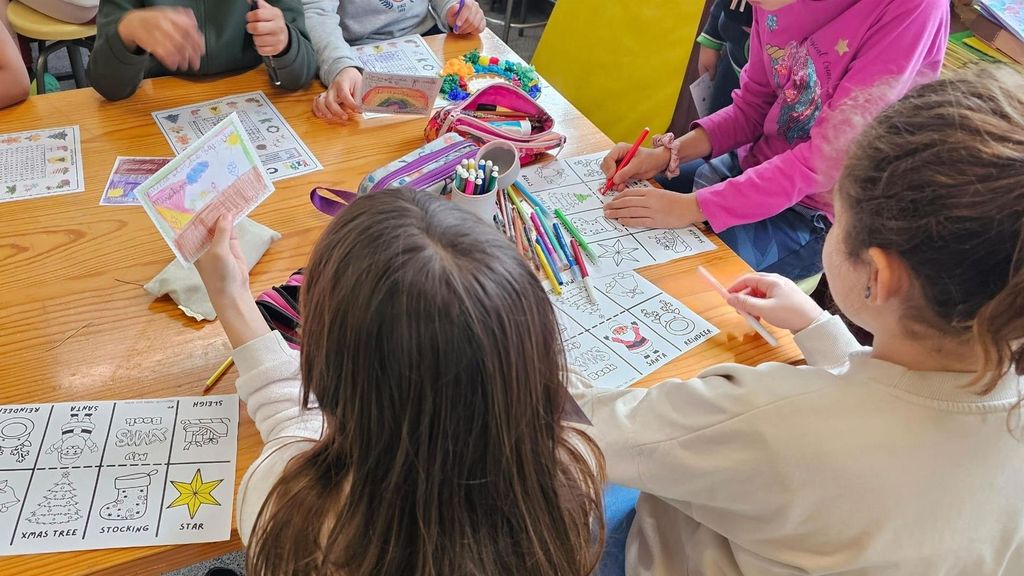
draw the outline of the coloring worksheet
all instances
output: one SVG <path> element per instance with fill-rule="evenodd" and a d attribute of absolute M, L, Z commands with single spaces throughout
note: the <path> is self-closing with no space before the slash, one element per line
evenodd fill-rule
<path fill-rule="evenodd" d="M 75 125 L 55 128 L 0 135 L 0 202 L 84 191 L 84 186 L 79 127 Z"/>
<path fill-rule="evenodd" d="M 206 250 L 212 239 L 217 220 L 226 213 L 234 216 L 236 222 L 248 214 L 274 190 L 242 123 L 237 113 L 232 113 L 136 189 L 135 194 L 173 252 L 182 263 L 191 264 Z"/>
<path fill-rule="evenodd" d="M 233 113 L 237 113 L 246 133 L 256 148 L 263 166 L 271 180 L 278 180 L 323 169 L 321 165 L 276 108 L 261 91 L 257 91 L 153 113 L 153 117 L 176 154 L 180 154 L 197 140 Z"/>
<path fill-rule="evenodd" d="M 607 151 L 588 155 L 555 160 L 542 165 L 530 166 L 522 169 L 519 180 L 552 212 L 557 208 L 562 210 L 584 238 L 597 258 L 599 265 L 590 270 L 595 277 L 665 262 L 715 249 L 714 245 L 694 226 L 677 229 L 647 229 L 626 227 L 603 216 L 603 205 L 614 197 L 614 191 L 605 196 L 597 190 L 607 181 L 599 166 Z M 642 182 L 632 182 L 629 187 L 647 186 Z"/>
<path fill-rule="evenodd" d="M 443 66 L 435 54 L 420 35 L 411 35 L 386 41 L 354 47 L 357 55 L 365 70 L 374 72 L 418 76 L 428 76 L 439 79 Z M 432 108 L 444 106 L 447 102 L 439 95 L 435 94 Z M 388 115 L 380 112 L 368 111 L 363 113 L 366 119 Z"/>
<path fill-rule="evenodd" d="M 178 544 L 227 540 L 230 536 L 237 442 L 238 400 L 235 395 L 144 400 L 106 401 L 30 405 L 0 406 L 0 556 L 120 547 Z"/>
<path fill-rule="evenodd" d="M 139 186 L 170 162 L 172 158 L 136 157 L 123 157 L 119 156 L 116 160 L 100 200 L 101 205 L 141 205 L 134 192 Z"/>
<path fill-rule="evenodd" d="M 667 295 L 634 271 L 626 271 L 591 279 L 597 301 L 592 300 L 582 282 L 573 282 L 563 286 L 561 296 L 555 296 L 549 288 L 549 295 L 555 307 L 568 363 L 601 388 L 624 388 L 706 340 L 718 332 L 715 327 L 675 299 Z"/>

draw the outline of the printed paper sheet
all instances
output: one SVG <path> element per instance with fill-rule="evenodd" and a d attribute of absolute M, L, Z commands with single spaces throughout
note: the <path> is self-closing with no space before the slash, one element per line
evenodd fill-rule
<path fill-rule="evenodd" d="M 134 192 L 138 187 L 172 160 L 171 158 L 137 157 L 123 157 L 119 156 L 116 160 L 100 200 L 101 205 L 141 205 Z"/>
<path fill-rule="evenodd" d="M 596 302 L 590 299 L 584 285 L 578 281 L 563 286 L 561 297 L 549 294 L 555 307 L 568 363 L 600 387 L 623 388 L 635 382 L 716 334 L 718 330 L 704 319 L 633 271 L 627 271 L 591 279 L 597 298 Z"/>
<path fill-rule="evenodd" d="M 176 154 L 180 154 L 206 133 L 231 114 L 236 113 L 254 146 L 267 173 L 271 180 L 277 180 L 321 170 L 322 166 L 277 109 L 261 91 L 257 91 L 194 104 L 174 109 L 154 112 L 153 117 Z"/>
<path fill-rule="evenodd" d="M 0 135 L 0 202 L 84 191 L 84 184 L 79 127 L 77 125 Z"/>
<path fill-rule="evenodd" d="M 185 264 L 192 264 L 209 246 L 217 220 L 224 214 L 234 215 L 236 222 L 253 210 L 274 190 L 238 115 L 232 113 L 134 191 L 163 237 L 177 257 Z"/>
<path fill-rule="evenodd" d="M 606 180 L 599 166 L 606 152 L 560 159 L 541 165 L 524 168 L 520 174 L 520 180 L 551 211 L 560 208 L 584 237 L 597 257 L 599 264 L 591 272 L 595 277 L 665 262 L 715 249 L 714 245 L 694 226 L 677 229 L 646 229 L 626 227 L 603 216 L 603 205 L 614 197 L 614 192 L 604 196 L 597 192 Z M 634 182 L 630 186 L 644 186 L 646 183 Z"/>
<path fill-rule="evenodd" d="M 181 544 L 230 539 L 237 441 L 238 401 L 235 395 L 162 399 L 0 406 L 0 556 L 103 548 Z"/>

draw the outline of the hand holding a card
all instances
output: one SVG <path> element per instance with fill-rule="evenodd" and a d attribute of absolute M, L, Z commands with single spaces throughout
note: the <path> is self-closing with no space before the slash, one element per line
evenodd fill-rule
<path fill-rule="evenodd" d="M 213 240 L 208 250 L 196 260 L 195 266 L 206 288 L 210 301 L 218 315 L 232 347 L 236 348 L 269 332 L 269 328 L 256 306 L 250 291 L 248 267 L 233 227 L 234 218 L 226 213 L 218 219 Z"/>
<path fill-rule="evenodd" d="M 328 90 L 314 99 L 313 110 L 315 116 L 330 123 L 339 123 L 347 121 L 350 117 L 359 114 L 361 110 L 357 100 L 362 91 L 362 75 L 358 68 L 352 67 L 346 67 L 338 73 Z"/>
<path fill-rule="evenodd" d="M 126 13 L 118 24 L 117 31 L 121 39 L 129 50 L 141 49 L 152 55 L 169 71 L 199 70 L 200 61 L 205 52 L 205 40 L 199 29 L 195 16 L 191 8 L 158 6 L 131 10 Z"/>

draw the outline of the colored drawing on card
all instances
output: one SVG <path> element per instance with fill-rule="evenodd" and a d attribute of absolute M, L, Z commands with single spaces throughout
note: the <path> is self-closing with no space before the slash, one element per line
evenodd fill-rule
<path fill-rule="evenodd" d="M 183 506 L 187 508 L 190 519 L 194 518 L 202 505 L 220 506 L 220 503 L 213 494 L 214 490 L 222 483 L 223 479 L 204 481 L 201 470 L 197 468 L 191 480 L 186 482 L 171 480 L 172 486 L 178 491 L 178 495 L 167 507 L 168 509 Z"/>
<path fill-rule="evenodd" d="M 0 202 L 83 191 L 84 187 L 81 156 L 80 138 L 78 125 L 60 128 L 0 135 Z"/>
<path fill-rule="evenodd" d="M 620 388 L 631 384 L 711 337 L 717 330 L 705 320 L 640 276 L 633 270 L 591 279 L 596 292 L 594 300 L 578 282 L 569 282 L 558 297 L 549 290 L 549 296 L 555 308 L 568 363 L 602 387 Z"/>
<path fill-rule="evenodd" d="M 171 158 L 118 157 L 115 163 L 100 201 L 100 205 L 139 205 L 140 203 L 134 193 L 137 188 L 150 177 L 171 161 Z"/>
<path fill-rule="evenodd" d="M 441 87 L 441 78 L 434 76 L 418 76 L 365 71 L 363 75 L 361 102 L 364 111 L 374 113 L 428 115 Z"/>
<path fill-rule="evenodd" d="M 237 115 L 233 113 L 138 188 L 136 194 L 168 244 L 183 263 L 191 264 L 209 245 L 216 222 L 222 214 L 232 214 L 237 220 L 249 213 L 273 191 L 273 187 L 264 171 Z"/>
<path fill-rule="evenodd" d="M 318 161 L 279 112 L 262 92 L 253 92 L 185 106 L 176 109 L 154 112 L 153 117 L 176 153 L 180 154 L 230 115 L 236 113 L 250 141 L 254 144 L 264 168 L 272 181 L 311 172 L 323 168 Z"/>

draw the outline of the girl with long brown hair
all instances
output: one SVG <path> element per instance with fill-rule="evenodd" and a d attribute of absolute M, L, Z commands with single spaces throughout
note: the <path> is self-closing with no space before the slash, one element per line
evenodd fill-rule
<path fill-rule="evenodd" d="M 786 278 L 765 274 L 745 275 L 731 289 L 730 304 L 792 332 L 809 365 L 713 366 L 691 381 L 665 381 L 649 389 L 596 390 L 574 380 L 574 394 L 594 422 L 592 431 L 607 459 L 609 480 L 641 489 L 627 548 L 627 574 L 753 575 L 782 574 L 906 575 L 1024 575 L 1024 449 L 1020 413 L 1024 368 L 1024 78 L 1007 68 L 984 68 L 917 87 L 873 121 L 855 142 L 839 178 L 835 194 L 836 220 L 824 246 L 824 266 L 837 305 L 852 321 L 874 334 L 874 348 L 861 348 L 840 319 L 825 312 Z"/>
<path fill-rule="evenodd" d="M 266 445 L 243 480 L 239 492 L 238 528 L 247 549 L 249 575 L 309 574 L 351 576 L 478 576 L 504 574 L 582 576 L 591 572 L 600 553 L 603 528 L 601 508 L 602 460 L 590 437 L 563 420 L 567 395 L 564 357 L 554 312 L 542 286 L 510 244 L 480 219 L 431 195 L 398 189 L 362 197 L 329 224 L 310 257 L 301 294 L 301 354 L 291 351 L 277 332 L 270 332 L 252 301 L 245 265 L 231 236 L 229 219 L 221 222 L 212 248 L 197 264 L 232 346 L 240 376 L 236 386 Z"/>

